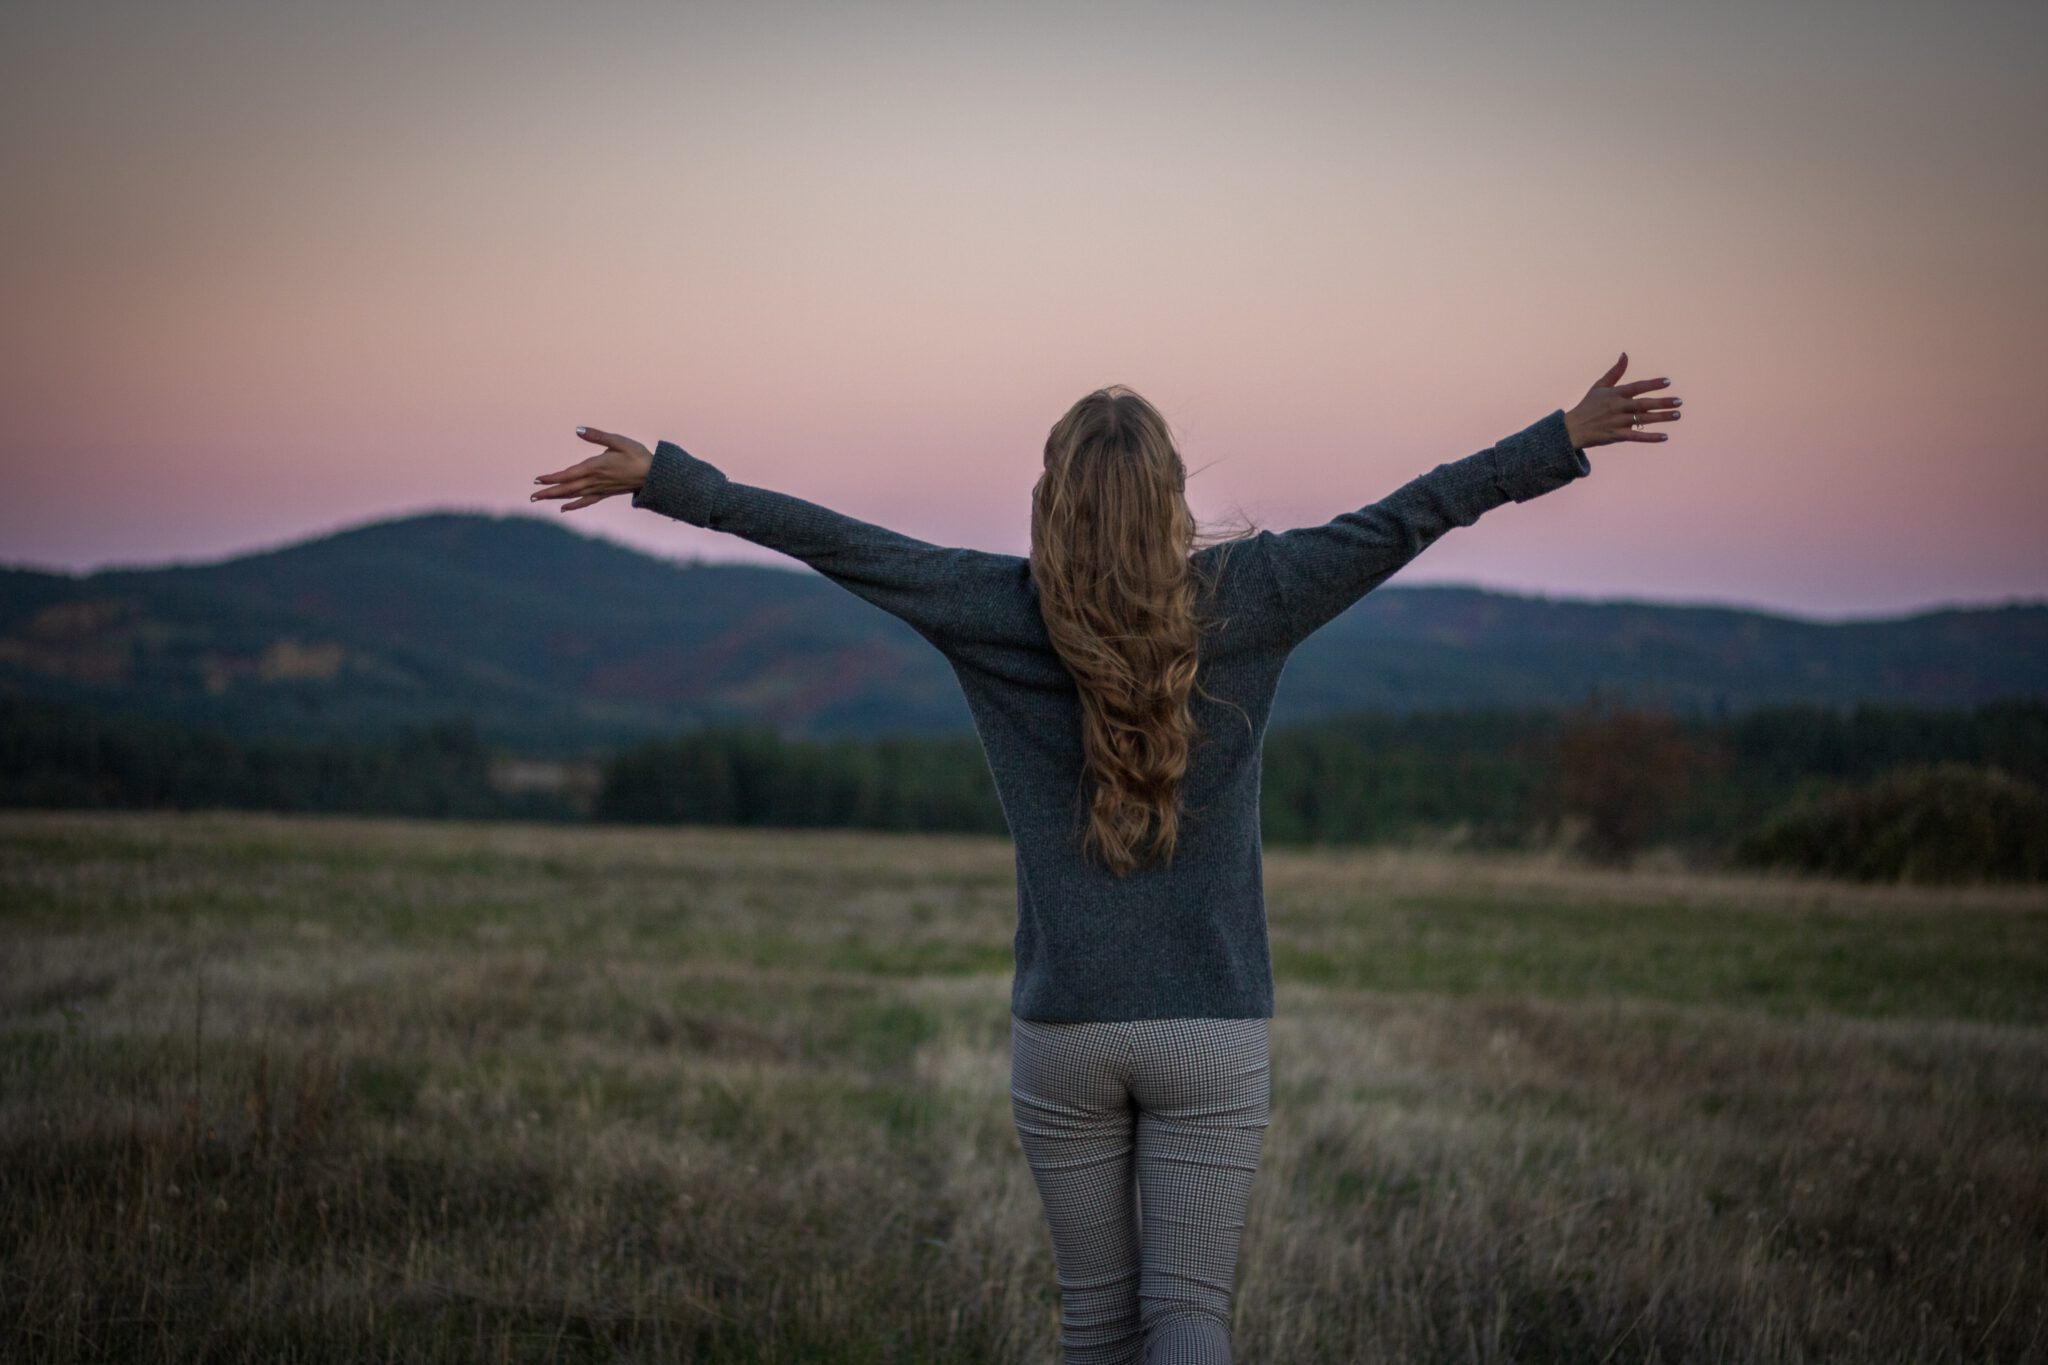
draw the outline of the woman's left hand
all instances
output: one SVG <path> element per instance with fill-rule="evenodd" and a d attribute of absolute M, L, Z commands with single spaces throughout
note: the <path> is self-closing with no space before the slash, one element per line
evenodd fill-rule
<path fill-rule="evenodd" d="M 572 499 L 560 509 L 565 512 L 585 507 L 617 494 L 636 494 L 643 486 L 652 463 L 652 454 L 639 442 L 591 427 L 578 427 L 577 436 L 606 448 L 569 468 L 536 477 L 535 482 L 544 486 L 529 500 Z"/>

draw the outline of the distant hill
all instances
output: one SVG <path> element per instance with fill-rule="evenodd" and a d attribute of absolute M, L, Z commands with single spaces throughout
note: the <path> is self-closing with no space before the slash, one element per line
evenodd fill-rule
<path fill-rule="evenodd" d="M 743 720 L 814 738 L 968 732 L 972 721 L 944 659 L 908 627 L 807 568 L 669 562 L 530 514 L 433 513 L 368 524 L 271 551 L 202 564 L 68 574 L 0 568 L 0 691 L 215 727 L 240 736 L 367 737 L 454 713 L 471 718 L 485 737 L 533 755 L 590 753 L 653 732 Z M 1388 586 L 1373 593 L 1295 652 L 1275 703 L 1275 726 L 1356 710 L 1406 712 L 1478 705 L 1572 704 L 1593 689 L 1691 714 L 1723 715 L 1781 702 L 1946 705 L 2048 695 L 2048 603 L 1943 610 L 1836 624 L 1743 609 L 1522 596 L 1473 588 Z"/>
<path fill-rule="evenodd" d="M 1943 609 L 1893 617 L 1827 622 L 1740 608 L 1525 596 L 1464 587 L 1389 587 L 1375 592 L 1302 645 L 1290 661 L 1275 715 L 1299 719 L 1357 709 L 1403 712 L 1481 705 L 1518 705 L 1576 701 L 1590 689 L 1687 714 L 1722 716 L 1785 703 L 1940 706 L 2048 696 L 2048 603 Z"/>

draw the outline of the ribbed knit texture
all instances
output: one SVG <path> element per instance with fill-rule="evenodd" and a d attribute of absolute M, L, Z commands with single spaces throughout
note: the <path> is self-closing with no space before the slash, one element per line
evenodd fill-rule
<path fill-rule="evenodd" d="M 1259 815 L 1260 758 L 1273 696 L 1291 651 L 1445 534 L 1508 502 L 1525 502 L 1591 473 L 1585 452 L 1572 446 L 1560 408 L 1484 450 L 1437 466 L 1379 501 L 1320 525 L 1254 535 L 1200 550 L 1192 558 L 1204 586 L 1198 609 L 1219 624 L 1203 636 L 1200 683 L 1191 708 L 1201 731 L 1183 787 L 1184 813 L 1176 857 L 1121 878 L 1082 858 L 1079 841 L 1086 812 L 1079 696 L 1074 680 L 1049 641 L 1026 557 L 928 543 L 783 493 L 732 481 L 719 468 L 664 440 L 632 505 L 749 540 L 793 556 L 912 627 L 948 659 L 969 704 L 1014 842 L 1018 908 L 1011 1010 L 1020 1018 L 1053 1022 L 1272 1016 L 1274 994 L 1265 912 Z"/>

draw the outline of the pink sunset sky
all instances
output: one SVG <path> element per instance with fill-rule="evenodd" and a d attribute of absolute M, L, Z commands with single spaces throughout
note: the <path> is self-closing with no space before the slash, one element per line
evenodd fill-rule
<path fill-rule="evenodd" d="M 577 423 L 679 443 L 742 481 L 782 489 L 927 539 L 1022 554 L 1046 428 L 1084 391 L 1122 381 L 1158 403 L 1182 441 L 1197 516 L 1282 527 L 1323 521 L 1577 401 L 1620 352 L 1686 400 L 1669 442 L 1595 447 L 1590 479 L 1447 536 L 1394 581 L 1742 605 L 1827 617 L 2048 597 L 2048 453 L 2034 400 L 2048 355 L 2048 16 L 2041 4 L 956 5 L 113 4 L 9 5 L 0 21 L 0 171 L 4 169 L 0 562 L 72 570 L 217 558 L 428 509 L 562 517 L 528 502 L 533 476 L 585 457 Z M 565 522 L 661 555 L 792 563 L 744 542 L 635 510 L 619 497 Z"/>

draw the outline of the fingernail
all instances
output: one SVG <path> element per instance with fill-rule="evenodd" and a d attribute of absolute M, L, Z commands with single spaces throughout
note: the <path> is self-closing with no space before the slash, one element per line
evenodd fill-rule
<path fill-rule="evenodd" d="M 587 433 L 587 428 L 583 426 L 578 426 L 576 429 L 576 434 L 583 435 Z"/>

